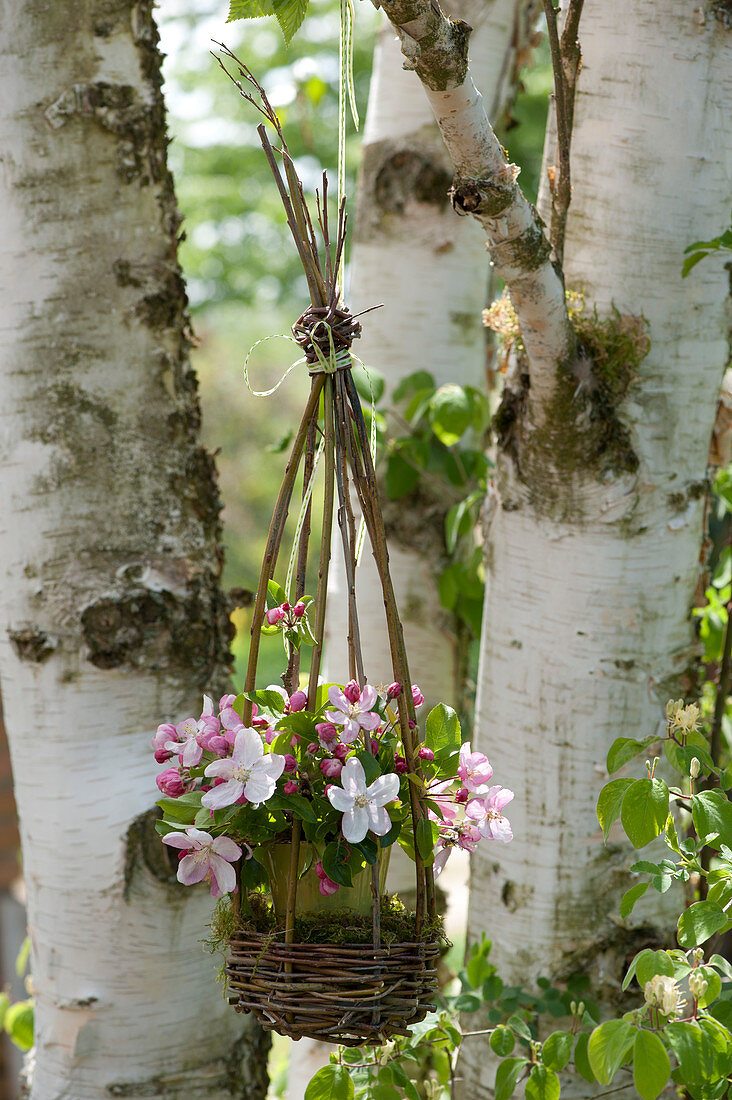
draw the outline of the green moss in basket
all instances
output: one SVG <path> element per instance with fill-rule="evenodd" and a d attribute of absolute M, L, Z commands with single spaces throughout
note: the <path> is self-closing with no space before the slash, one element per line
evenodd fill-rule
<path fill-rule="evenodd" d="M 372 918 L 345 907 L 327 912 L 316 912 L 301 914 L 295 920 L 295 941 L 301 943 L 363 944 L 372 942 Z M 237 905 L 225 898 L 218 903 L 211 922 L 211 938 L 206 942 L 212 950 L 225 946 L 226 942 L 237 930 L 249 930 L 261 933 L 277 933 L 277 927 L 272 909 L 263 893 L 251 892 L 248 897 L 251 914 L 241 914 Z M 396 895 L 383 895 L 381 902 L 381 938 L 384 945 L 415 941 L 414 914 L 408 911 Z M 428 942 L 442 941 L 447 943 L 442 917 L 435 917 L 424 922 L 419 939 Z"/>

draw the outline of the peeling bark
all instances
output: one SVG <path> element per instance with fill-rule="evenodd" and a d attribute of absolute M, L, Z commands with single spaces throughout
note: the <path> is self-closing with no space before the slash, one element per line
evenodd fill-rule
<path fill-rule="evenodd" d="M 199 943 L 212 902 L 203 890 L 183 891 L 152 830 L 150 809 L 157 795 L 149 744 L 156 723 L 190 714 L 204 691 L 225 685 L 230 661 L 228 606 L 219 586 L 222 558 L 215 466 L 198 439 L 200 411 L 189 359 L 190 331 L 176 249 L 180 219 L 166 162 L 166 137 L 156 32 L 149 0 L 86 0 L 72 6 L 13 0 L 5 6 L 0 86 L 2 293 L 4 309 L 0 332 L 0 477 L 3 633 L 0 637 L 0 672 L 20 816 L 36 1013 L 36 1043 L 27 1094 L 35 1100 L 99 1100 L 107 1096 L 199 1098 L 265 1096 L 265 1039 L 227 1009 L 215 980 L 215 966 Z"/>

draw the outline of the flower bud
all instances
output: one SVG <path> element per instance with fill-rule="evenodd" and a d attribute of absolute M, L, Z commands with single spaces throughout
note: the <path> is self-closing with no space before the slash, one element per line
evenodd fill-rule
<path fill-rule="evenodd" d="M 690 775 L 692 779 L 696 779 L 699 775 L 701 770 L 701 765 L 699 759 L 695 757 L 693 757 L 690 762 Z"/>
<path fill-rule="evenodd" d="M 419 758 L 426 761 L 430 761 L 434 760 L 434 754 L 433 750 L 426 746 L 421 746 L 418 751 Z"/>
<path fill-rule="evenodd" d="M 345 760 L 348 753 L 348 747 L 343 744 L 338 744 L 334 747 L 333 752 L 334 756 L 341 761 Z"/>
<path fill-rule="evenodd" d="M 292 780 L 288 780 L 284 785 L 284 794 L 292 794 L 297 793 L 298 789 L 298 783 Z"/>
<path fill-rule="evenodd" d="M 278 607 L 267 610 L 265 615 L 267 622 L 270 626 L 273 626 L 280 622 L 284 615 L 281 607 Z"/>
<path fill-rule="evenodd" d="M 372 755 L 377 756 L 380 748 L 380 744 L 378 740 L 374 738 L 370 739 L 369 747 Z"/>
<path fill-rule="evenodd" d="M 386 696 L 388 700 L 394 700 L 398 698 L 402 691 L 402 687 L 400 683 L 394 681 L 387 689 Z"/>
<path fill-rule="evenodd" d="M 338 732 L 334 724 L 329 722 L 315 724 L 315 729 L 319 736 L 321 744 L 325 747 L 334 744 L 338 737 Z"/>
<path fill-rule="evenodd" d="M 470 797 L 470 793 L 468 789 L 462 786 L 456 793 L 454 797 L 454 801 L 459 804 L 467 803 Z"/>
<path fill-rule="evenodd" d="M 289 699 L 289 709 L 291 713 L 299 712 L 305 709 L 307 705 L 307 693 L 301 690 L 297 690 Z"/>
<path fill-rule="evenodd" d="M 173 753 L 163 748 L 156 750 L 154 754 L 154 758 L 157 763 L 164 763 L 173 757 Z"/>
<path fill-rule="evenodd" d="M 308 743 L 307 750 L 306 750 L 309 755 L 313 755 L 317 754 L 320 748 L 319 744 L 315 742 Z"/>
<path fill-rule="evenodd" d="M 270 746 L 278 735 L 274 728 L 268 727 L 265 732 L 264 735 L 265 742 Z"/>
<path fill-rule="evenodd" d="M 324 896 L 330 896 L 336 893 L 339 889 L 339 885 L 326 876 L 319 881 L 319 892 Z"/>
<path fill-rule="evenodd" d="M 209 737 L 207 746 L 208 750 L 220 757 L 225 757 L 229 754 L 230 746 L 229 742 L 225 736 L 217 735 Z"/>
<path fill-rule="evenodd" d="M 358 684 L 355 680 L 351 680 L 344 686 L 344 694 L 347 700 L 352 704 L 358 703 L 361 696 L 361 691 Z"/>
<path fill-rule="evenodd" d="M 286 772 L 292 772 L 296 771 L 297 767 L 297 763 L 296 759 L 293 755 L 288 753 L 284 758 L 285 762 L 283 770 Z"/>
<path fill-rule="evenodd" d="M 186 792 L 187 786 L 183 780 L 177 768 L 168 768 L 156 777 L 156 783 L 159 789 L 165 797 L 177 798 Z"/>
<path fill-rule="evenodd" d="M 158 726 L 156 732 L 151 741 L 151 745 L 155 752 L 162 749 L 167 741 L 178 742 L 178 734 L 175 725 L 169 723 L 165 723 Z"/>
<path fill-rule="evenodd" d="M 413 684 L 411 687 L 412 696 L 415 708 L 421 706 L 424 702 L 424 697 L 419 687 Z"/>
<path fill-rule="evenodd" d="M 293 616 L 298 619 L 302 618 L 305 612 L 306 606 L 304 601 L 298 601 L 294 606 L 292 610 Z"/>
<path fill-rule="evenodd" d="M 340 776 L 343 766 L 342 762 L 336 758 L 331 758 L 329 759 L 325 759 L 320 762 L 320 769 L 324 777 L 329 778 L 337 778 Z"/>
<path fill-rule="evenodd" d="M 232 707 L 236 699 L 236 695 L 230 693 L 221 697 L 219 705 L 219 712 Z"/>
<path fill-rule="evenodd" d="M 394 771 L 398 774 L 406 774 L 408 771 L 408 766 L 406 761 L 404 757 L 400 756 L 395 756 L 395 760 Z"/>
<path fill-rule="evenodd" d="M 287 613 L 291 610 L 289 602 L 285 602 L 281 605 L 281 609 L 283 613 Z"/>
<path fill-rule="evenodd" d="M 417 724 L 414 720 L 410 719 L 408 719 L 408 724 L 409 728 L 413 731 L 417 729 Z"/>

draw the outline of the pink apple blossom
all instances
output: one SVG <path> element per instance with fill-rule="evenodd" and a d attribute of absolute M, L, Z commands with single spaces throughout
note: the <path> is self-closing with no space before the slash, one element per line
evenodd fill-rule
<path fill-rule="evenodd" d="M 178 768 L 171 767 L 160 773 L 156 778 L 156 783 L 161 793 L 167 797 L 174 798 L 178 798 L 192 787 L 191 783 L 184 780 Z"/>
<path fill-rule="evenodd" d="M 226 782 L 203 795 L 202 804 L 210 809 L 217 809 L 234 804 L 242 794 L 256 806 L 268 800 L 274 793 L 277 779 L 283 774 L 285 757 L 272 753 L 265 753 L 261 736 L 253 728 L 243 728 L 237 732 L 232 757 L 214 761 L 207 766 L 204 775 L 222 778 Z"/>
<path fill-rule="evenodd" d="M 500 840 L 507 843 L 514 838 L 510 824 L 501 811 L 514 798 L 514 793 L 499 786 L 494 786 L 489 788 L 482 797 L 473 799 L 467 804 L 465 812 L 467 817 L 474 821 L 479 829 L 481 836 L 487 839 Z"/>
<path fill-rule="evenodd" d="M 485 755 L 479 752 L 472 752 L 470 743 L 466 742 L 460 747 L 458 774 L 465 787 L 474 794 L 485 794 L 488 789 L 493 770 Z"/>
<path fill-rule="evenodd" d="M 242 856 L 241 848 L 228 837 L 220 836 L 215 839 L 208 833 L 191 826 L 184 832 L 172 832 L 163 837 L 163 842 L 175 848 L 188 850 L 178 866 L 177 878 L 182 884 L 189 885 L 205 880 L 210 883 L 212 897 L 219 898 L 236 890 L 236 872 L 230 864 Z"/>
<path fill-rule="evenodd" d="M 455 805 L 455 799 L 451 792 L 454 781 L 448 780 L 430 784 L 428 788 L 426 797 L 435 802 L 442 814 L 442 818 L 428 806 L 428 815 L 430 819 L 439 823 L 444 822 L 452 823 L 457 819 L 458 811 Z"/>
<path fill-rule="evenodd" d="M 469 852 L 474 850 L 481 838 L 481 832 L 476 826 L 466 822 L 458 826 L 443 830 L 438 841 L 438 850 L 435 855 L 433 867 L 434 877 L 437 878 L 442 871 L 454 847 L 459 847 Z"/>
<path fill-rule="evenodd" d="M 329 700 L 335 709 L 325 713 L 326 720 L 338 726 L 342 726 L 341 740 L 346 745 L 351 744 L 359 734 L 361 729 L 372 731 L 381 723 L 380 715 L 372 711 L 377 699 L 377 693 L 374 687 L 366 684 L 361 692 L 355 681 L 350 681 L 343 692 L 335 685 L 330 686 L 328 694 Z"/>
<path fill-rule="evenodd" d="M 265 615 L 267 622 L 270 626 L 273 626 L 280 622 L 284 616 L 284 612 L 280 606 L 273 608 L 266 611 Z"/>
<path fill-rule="evenodd" d="M 432 749 L 426 746 L 421 746 L 418 751 L 418 755 L 420 759 L 430 762 L 434 760 L 434 753 Z"/>
<path fill-rule="evenodd" d="M 290 713 L 295 713 L 304 710 L 307 705 L 307 696 L 306 692 L 302 690 L 297 690 L 289 699 L 289 709 Z"/>
<path fill-rule="evenodd" d="M 171 738 L 164 743 L 164 748 L 174 754 L 179 755 L 181 763 L 185 768 L 197 765 L 201 759 L 203 750 L 198 737 L 211 732 L 220 733 L 220 723 L 213 713 L 213 702 L 209 696 L 203 695 L 204 703 L 201 718 L 197 720 L 191 717 L 186 719 L 175 727 L 175 739 Z"/>
<path fill-rule="evenodd" d="M 331 758 L 329 759 L 325 759 L 320 762 L 320 769 L 324 777 L 329 778 L 338 778 L 341 774 L 343 767 L 342 762 L 336 758 Z"/>
<path fill-rule="evenodd" d="M 416 684 L 411 685 L 411 690 L 414 706 L 417 708 L 421 706 L 424 702 L 424 696 L 420 689 Z"/>

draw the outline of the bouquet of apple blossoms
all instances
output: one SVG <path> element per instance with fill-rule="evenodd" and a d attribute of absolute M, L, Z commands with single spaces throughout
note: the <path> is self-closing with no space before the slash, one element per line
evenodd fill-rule
<path fill-rule="evenodd" d="M 482 839 L 509 841 L 513 833 L 503 811 L 513 793 L 492 783 L 492 769 L 486 757 L 461 741 L 460 725 L 453 710 L 441 703 L 427 715 L 417 752 L 423 775 L 409 774 L 394 704 L 404 688 L 396 682 L 381 690 L 352 680 L 343 686 L 335 683 L 318 685 L 315 707 L 309 709 L 303 689 L 289 695 L 279 686 L 220 698 L 218 707 L 205 695 L 202 716 L 159 726 L 152 742 L 156 761 L 167 766 L 157 777 L 163 819 L 157 825 L 164 842 L 179 851 L 178 880 L 187 885 L 206 881 L 216 899 L 240 888 L 233 865 L 239 863 L 243 889 L 267 886 L 265 849 L 292 836 L 293 822 L 298 819 L 318 875 L 320 893 L 327 896 L 352 885 L 354 876 L 374 861 L 378 852 L 396 842 L 414 859 L 409 783 L 420 784 L 429 813 L 416 832 L 421 858 L 438 876 L 455 846 L 472 852 Z M 293 618 L 305 629 L 306 607 L 283 604 L 267 611 L 268 623 L 291 631 Z M 420 689 L 414 684 L 409 689 L 416 709 L 425 702 Z M 249 725 L 242 720 L 246 700 L 253 706 Z"/>

